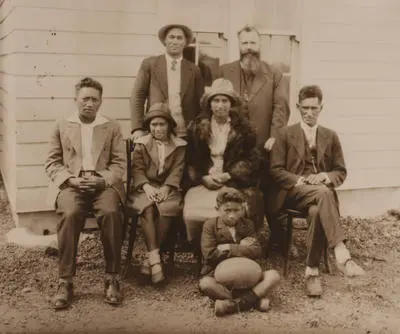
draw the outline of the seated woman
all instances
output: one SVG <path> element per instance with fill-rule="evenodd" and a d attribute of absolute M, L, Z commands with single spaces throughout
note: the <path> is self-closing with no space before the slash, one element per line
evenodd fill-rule
<path fill-rule="evenodd" d="M 141 273 L 151 275 L 152 283 L 159 283 L 164 279 L 159 250 L 175 217 L 180 216 L 182 212 L 182 197 L 180 191 L 180 186 L 183 174 L 185 159 L 186 142 L 173 134 L 176 124 L 165 104 L 158 103 L 151 106 L 143 121 L 143 126 L 150 133 L 136 140 L 132 161 L 132 187 L 128 205 L 132 206 L 139 215 L 148 252 L 147 256 L 142 265 Z"/>
<path fill-rule="evenodd" d="M 190 124 L 187 138 L 188 142 L 187 155 L 188 170 L 194 186 L 186 194 L 183 215 L 186 226 L 188 240 L 197 245 L 200 240 L 202 228 L 204 221 L 217 216 L 216 203 L 216 198 L 219 190 L 225 186 L 239 189 L 245 194 L 247 202 L 248 217 L 254 222 L 257 229 L 262 225 L 264 213 L 262 194 L 257 188 L 260 164 L 260 155 L 256 145 L 256 136 L 254 131 L 247 120 L 242 116 L 240 99 L 234 91 L 232 83 L 228 80 L 220 78 L 214 81 L 211 87 L 207 90 L 202 99 L 205 112 Z"/>

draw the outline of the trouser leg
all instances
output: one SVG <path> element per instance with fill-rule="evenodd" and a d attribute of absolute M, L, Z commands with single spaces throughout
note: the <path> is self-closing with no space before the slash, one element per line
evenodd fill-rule
<path fill-rule="evenodd" d="M 309 226 L 307 240 L 308 247 L 307 262 L 307 266 L 314 267 L 319 263 L 325 240 L 325 237 L 330 247 L 334 247 L 344 240 L 344 232 L 339 221 L 339 210 L 336 196 L 333 190 L 323 185 L 301 185 L 290 190 L 287 197 L 291 207 L 301 211 L 306 211 L 310 214 L 309 219 Z"/>
<path fill-rule="evenodd" d="M 76 274 L 76 258 L 80 232 L 84 225 L 86 213 L 85 196 L 77 190 L 71 187 L 69 187 L 60 192 L 57 199 L 57 212 L 60 216 L 60 220 L 57 226 L 57 233 L 59 253 L 59 278 L 70 279 Z"/>
<path fill-rule="evenodd" d="M 171 226 L 173 222 L 176 217 L 172 217 L 160 216 L 158 221 L 157 234 L 158 248 L 160 248 L 163 244 L 168 236 Z"/>
<path fill-rule="evenodd" d="M 98 222 L 100 228 L 106 266 L 106 273 L 114 274 L 120 272 L 122 238 L 122 223 L 119 197 L 117 192 L 112 188 L 107 188 L 99 193 L 94 195 L 93 202 L 93 210 Z"/>

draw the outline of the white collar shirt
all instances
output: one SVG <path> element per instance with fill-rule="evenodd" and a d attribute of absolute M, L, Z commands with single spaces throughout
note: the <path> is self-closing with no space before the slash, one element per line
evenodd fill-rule
<path fill-rule="evenodd" d="M 95 164 L 93 160 L 93 154 L 92 150 L 93 146 L 93 130 L 95 126 L 109 122 L 103 115 L 97 114 L 95 120 L 91 123 L 82 123 L 77 112 L 71 119 L 74 122 L 79 123 L 81 127 L 81 135 L 82 157 L 82 170 L 95 170 Z"/>
<path fill-rule="evenodd" d="M 312 147 L 316 147 L 316 138 L 318 126 L 318 124 L 317 124 L 312 127 L 311 127 L 308 125 L 303 121 L 301 121 L 300 124 L 302 129 L 303 129 L 305 136 L 310 148 Z"/>

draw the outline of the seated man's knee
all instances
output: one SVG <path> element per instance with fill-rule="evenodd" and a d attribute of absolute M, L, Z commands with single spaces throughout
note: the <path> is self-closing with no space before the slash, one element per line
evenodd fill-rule
<path fill-rule="evenodd" d="M 103 207 L 101 211 L 102 215 L 107 216 L 112 216 L 120 214 L 120 210 L 119 206 L 115 205 L 117 206 L 110 205 L 109 207 L 104 208 Z"/>
<path fill-rule="evenodd" d="M 334 194 L 333 190 L 328 187 L 324 186 L 319 186 L 317 190 L 317 197 L 321 198 L 324 197 L 333 197 L 334 195 Z"/>
<path fill-rule="evenodd" d="M 315 217 L 318 213 L 318 207 L 317 205 L 313 205 L 309 207 L 308 212 L 308 216 L 311 217 Z"/>
<path fill-rule="evenodd" d="M 207 293 L 208 292 L 212 289 L 216 282 L 214 278 L 209 276 L 204 276 L 206 277 L 201 278 L 199 282 L 199 288 L 203 293 Z"/>
<path fill-rule="evenodd" d="M 117 198 L 112 197 L 109 201 L 100 203 L 98 208 L 102 216 L 113 216 L 121 213 L 120 204 L 119 199 Z"/>
<path fill-rule="evenodd" d="M 67 220 L 79 218 L 85 215 L 85 211 L 78 205 L 75 205 L 77 204 L 66 207 L 64 207 L 61 211 L 61 212 L 65 219 L 67 219 Z"/>

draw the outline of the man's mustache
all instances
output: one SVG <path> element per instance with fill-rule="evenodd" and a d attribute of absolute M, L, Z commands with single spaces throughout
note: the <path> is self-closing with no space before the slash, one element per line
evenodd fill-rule
<path fill-rule="evenodd" d="M 257 58 L 261 57 L 260 56 L 260 52 L 258 51 L 250 50 L 246 50 L 248 51 L 241 52 L 241 57 L 244 58 L 246 56 L 251 55 Z"/>

